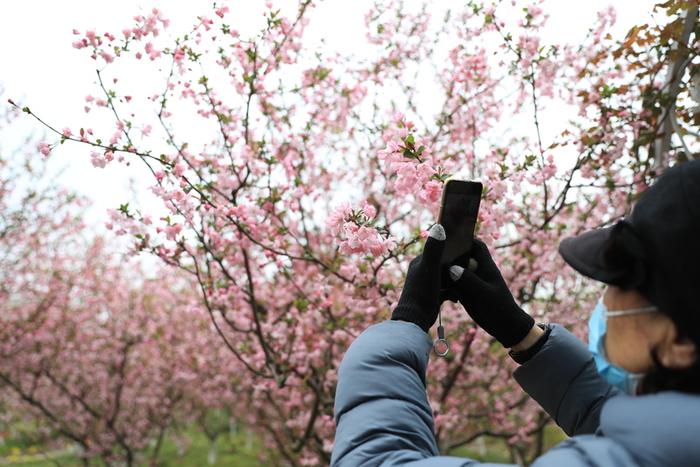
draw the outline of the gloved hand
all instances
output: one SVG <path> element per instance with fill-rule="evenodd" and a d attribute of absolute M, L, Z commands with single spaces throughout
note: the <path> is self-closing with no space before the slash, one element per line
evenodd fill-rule
<path fill-rule="evenodd" d="M 449 275 L 454 284 L 448 295 L 449 298 L 456 297 L 476 323 L 488 333 L 494 337 L 505 347 L 510 348 L 524 339 L 534 324 L 534 319 L 520 308 L 516 303 L 498 268 L 494 262 L 485 243 L 475 238 L 470 255 L 477 262 L 475 272 L 459 264 L 450 266 Z M 466 258 L 461 258 L 463 264 Z"/>
<path fill-rule="evenodd" d="M 401 320 L 415 323 L 427 332 L 437 319 L 441 303 L 445 299 L 441 296 L 440 289 L 442 268 L 440 263 L 445 243 L 446 234 L 444 228 L 439 224 L 435 224 L 430 230 L 422 253 L 412 260 L 409 267 L 403 289 L 398 303 L 391 316 L 391 320 Z"/>

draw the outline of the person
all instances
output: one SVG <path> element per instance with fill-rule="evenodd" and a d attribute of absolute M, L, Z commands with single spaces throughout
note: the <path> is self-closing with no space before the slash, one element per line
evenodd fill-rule
<path fill-rule="evenodd" d="M 446 233 L 439 224 L 431 228 L 422 253 L 410 263 L 402 293 L 390 320 L 370 326 L 351 345 L 340 364 L 335 401 L 336 434 L 331 461 L 332 466 L 489 466 L 470 459 L 440 456 L 434 433 L 433 417 L 426 393 L 426 369 L 432 344 L 427 332 L 435 322 L 441 301 L 457 299 L 476 323 L 508 349 L 519 366 L 514 373 L 515 380 L 570 437 L 536 459 L 533 466 L 700 466 L 700 261 L 700 160 L 674 165 L 641 195 L 629 217 L 609 226 L 563 240 L 558 248 L 565 261 L 580 273 L 607 285 L 590 318 L 588 346 L 558 324 L 537 324 L 516 303 L 484 243 L 476 240 L 470 256 L 477 262 L 473 271 L 462 262 L 443 269 L 439 263 Z M 446 282 L 447 293 L 440 292 Z"/>

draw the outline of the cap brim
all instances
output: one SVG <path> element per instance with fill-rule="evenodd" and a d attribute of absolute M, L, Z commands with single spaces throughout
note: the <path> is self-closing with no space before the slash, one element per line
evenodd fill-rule
<path fill-rule="evenodd" d="M 605 261 L 603 252 L 609 244 L 614 227 L 605 227 L 562 240 L 559 246 L 559 252 L 563 258 L 570 266 L 583 275 L 601 282 L 616 285 L 623 281 L 628 272 L 626 269 L 612 268 L 610 264 Z"/>

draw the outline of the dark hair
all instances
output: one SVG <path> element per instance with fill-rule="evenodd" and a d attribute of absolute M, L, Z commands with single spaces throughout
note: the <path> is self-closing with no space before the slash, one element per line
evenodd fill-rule
<path fill-rule="evenodd" d="M 689 393 L 700 394 L 700 356 L 696 356 L 694 363 L 690 367 L 682 369 L 672 369 L 664 367 L 659 358 L 657 348 L 653 348 L 651 354 L 654 364 L 653 369 L 642 378 L 637 393 L 641 395 L 644 394 L 651 394 L 663 391 L 677 391 Z M 694 343 L 699 353 L 700 351 L 700 338 L 690 338 Z"/>

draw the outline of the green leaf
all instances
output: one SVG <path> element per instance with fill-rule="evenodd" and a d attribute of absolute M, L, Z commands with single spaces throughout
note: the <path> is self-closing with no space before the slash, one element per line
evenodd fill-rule
<path fill-rule="evenodd" d="M 201 56 L 201 54 L 199 54 L 195 53 L 192 49 L 188 48 L 186 50 L 189 60 L 193 61 L 197 61 Z"/>
<path fill-rule="evenodd" d="M 327 68 L 321 67 L 317 69 L 315 74 L 316 74 L 317 79 L 320 81 L 326 78 L 330 74 L 331 70 Z"/>
<path fill-rule="evenodd" d="M 231 117 L 222 113 L 218 112 L 216 114 L 219 121 L 225 124 L 227 124 L 231 123 L 232 119 Z"/>
<path fill-rule="evenodd" d="M 307 310 L 309 305 L 309 301 L 307 299 L 303 298 L 299 298 L 295 300 L 294 299 L 293 306 L 294 306 L 300 311 L 305 311 Z"/>
<path fill-rule="evenodd" d="M 525 157 L 524 167 L 528 167 L 532 165 L 536 160 L 537 158 L 534 154 L 530 154 Z"/>
<path fill-rule="evenodd" d="M 252 49 L 246 49 L 246 54 L 251 61 L 255 61 L 256 59 L 256 54 L 255 50 L 251 48 Z"/>

